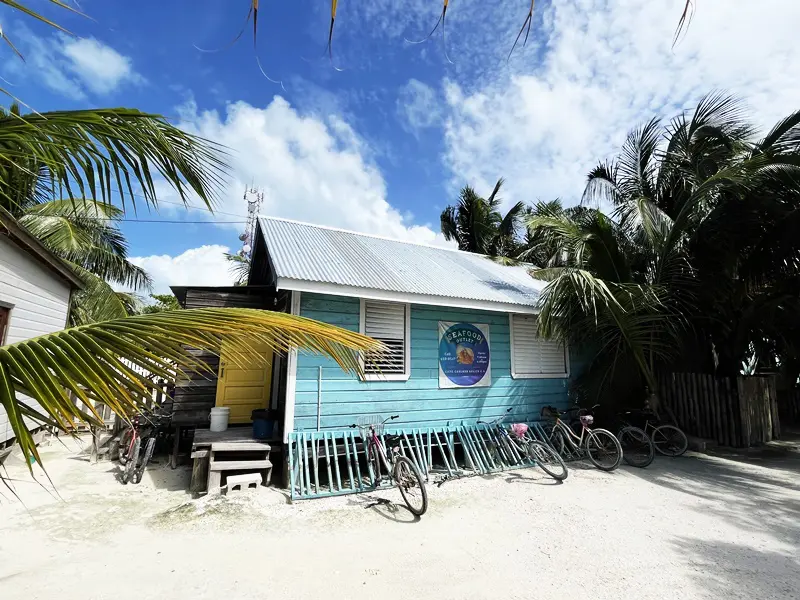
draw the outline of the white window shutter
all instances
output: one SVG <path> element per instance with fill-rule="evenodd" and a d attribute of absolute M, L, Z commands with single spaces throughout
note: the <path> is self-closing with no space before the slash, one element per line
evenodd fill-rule
<path fill-rule="evenodd" d="M 406 334 L 406 305 L 401 303 L 364 300 L 364 322 L 363 333 L 368 336 L 384 343 L 389 348 L 387 352 L 367 357 L 364 367 L 367 374 L 399 375 L 405 373 L 407 345 Z"/>
<path fill-rule="evenodd" d="M 518 377 L 557 376 L 567 376 L 567 362 L 565 349 L 563 345 L 557 341 L 541 339 L 537 334 L 537 317 L 526 315 L 513 315 L 511 319 L 512 327 L 512 364 L 513 374 Z"/>

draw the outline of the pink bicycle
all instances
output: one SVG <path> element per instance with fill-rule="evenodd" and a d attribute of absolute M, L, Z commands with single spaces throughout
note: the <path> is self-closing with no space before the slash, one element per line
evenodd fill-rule
<path fill-rule="evenodd" d="M 428 503 L 427 492 L 422 475 L 414 463 L 400 453 L 400 448 L 402 436 L 389 434 L 383 435 L 384 426 L 388 421 L 398 418 L 398 414 L 385 419 L 378 416 L 369 416 L 359 417 L 358 422 L 350 427 L 359 429 L 365 450 L 365 455 L 374 477 L 372 484 L 374 488 L 378 487 L 383 480 L 389 479 L 396 484 L 408 508 L 414 515 L 421 516 L 427 511 Z M 385 441 L 388 453 L 381 440 Z"/>

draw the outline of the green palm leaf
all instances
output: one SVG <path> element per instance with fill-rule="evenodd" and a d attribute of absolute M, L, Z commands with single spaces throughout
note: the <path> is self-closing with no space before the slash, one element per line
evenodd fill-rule
<path fill-rule="evenodd" d="M 187 133 L 168 123 L 164 117 L 126 108 L 31 113 L 24 115 L 8 114 L 0 118 L 0 202 L 13 205 L 18 202 L 18 193 L 9 185 L 22 174 L 39 174 L 43 169 L 54 187 L 65 190 L 69 198 L 94 198 L 109 204 L 118 193 L 124 210 L 126 201 L 134 207 L 138 196 L 150 207 L 158 206 L 154 176 L 159 175 L 173 187 L 185 203 L 197 196 L 208 208 L 213 206 L 228 170 L 221 147 L 200 137 Z"/>
<path fill-rule="evenodd" d="M 24 210 L 17 220 L 49 249 L 68 262 L 74 263 L 107 281 L 137 290 L 151 287 L 152 281 L 145 271 L 127 260 L 128 244 L 114 222 L 121 218 L 124 212 L 112 205 L 87 199 L 78 201 L 68 200 L 56 200 L 35 204 Z"/>
<path fill-rule="evenodd" d="M 499 210 L 501 203 L 499 195 L 503 182 L 502 177 L 496 183 L 488 198 L 483 198 L 470 186 L 463 187 L 460 192 L 458 203 L 447 207 L 441 214 L 440 221 L 442 233 L 446 239 L 456 241 L 460 250 L 483 254 L 495 258 L 504 258 L 515 259 L 519 251 L 519 241 L 517 237 L 517 230 L 525 209 L 524 203 L 518 201 L 504 216 Z"/>
<path fill-rule="evenodd" d="M 282 354 L 293 348 L 330 357 L 346 372 L 362 374 L 359 352 L 383 350 L 382 344 L 370 338 L 341 328 L 300 317 L 276 312 L 251 309 L 216 309 L 209 308 L 175 311 L 129 317 L 81 326 L 0 347 L 0 404 L 4 407 L 23 454 L 42 462 L 23 419 L 27 417 L 71 430 L 75 421 L 99 425 L 98 416 L 83 411 L 67 396 L 70 391 L 88 407 L 94 401 L 105 403 L 117 414 L 126 418 L 142 409 L 150 397 L 154 384 L 124 364 L 122 358 L 160 377 L 174 381 L 179 369 L 209 373 L 209 367 L 185 350 L 186 346 L 218 353 L 224 343 L 227 357 L 236 364 L 245 364 L 260 345 Z M 33 409 L 28 398 L 35 400 L 43 410 Z"/>
<path fill-rule="evenodd" d="M 237 254 L 224 253 L 225 258 L 229 263 L 229 271 L 234 277 L 235 285 L 246 285 L 249 278 L 250 270 L 250 260 L 248 257 Z"/>
<path fill-rule="evenodd" d="M 76 263 L 69 263 L 72 268 L 82 279 L 85 285 L 83 289 L 74 293 L 69 315 L 69 324 L 73 326 L 82 325 L 114 319 L 123 318 L 135 312 L 136 303 L 131 295 L 118 293 L 102 278 L 85 269 Z"/>

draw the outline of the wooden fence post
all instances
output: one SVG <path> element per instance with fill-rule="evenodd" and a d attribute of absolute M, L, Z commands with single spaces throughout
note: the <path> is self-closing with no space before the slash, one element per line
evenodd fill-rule
<path fill-rule="evenodd" d="M 781 434 L 780 431 L 780 420 L 778 407 L 777 384 L 775 377 L 772 377 L 770 383 L 770 407 L 772 418 L 772 435 L 773 439 L 780 439 Z"/>

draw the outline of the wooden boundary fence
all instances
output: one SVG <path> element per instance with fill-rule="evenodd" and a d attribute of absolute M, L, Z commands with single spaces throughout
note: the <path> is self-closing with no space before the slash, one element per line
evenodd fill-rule
<path fill-rule="evenodd" d="M 672 373 L 662 375 L 660 382 L 660 400 L 674 415 L 680 427 L 689 435 L 713 440 L 722 445 L 734 447 L 745 447 L 768 442 L 780 436 L 777 396 L 774 376 L 740 376 L 735 378 L 717 377 L 705 374 L 687 373 Z"/>

